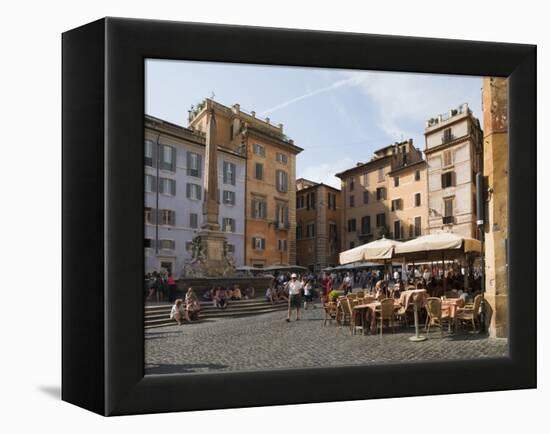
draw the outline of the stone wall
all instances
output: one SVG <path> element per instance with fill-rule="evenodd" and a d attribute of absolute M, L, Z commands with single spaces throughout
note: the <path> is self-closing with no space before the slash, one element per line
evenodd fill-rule
<path fill-rule="evenodd" d="M 507 253 L 508 221 L 508 121 L 507 80 L 499 78 L 485 78 L 483 82 L 484 143 L 484 174 L 488 188 L 485 224 L 485 274 L 486 290 L 485 297 L 490 319 L 489 331 L 492 336 L 501 337 L 508 337 L 508 276 Z"/>
<path fill-rule="evenodd" d="M 270 277 L 260 277 L 244 276 L 242 277 L 222 277 L 200 278 L 184 278 L 177 280 L 177 284 L 179 293 L 178 296 L 183 296 L 189 287 L 193 288 L 196 294 L 200 297 L 208 290 L 216 286 L 220 286 L 231 289 L 236 285 L 238 285 L 242 291 L 251 286 L 255 288 L 255 297 L 262 297 L 274 278 Z"/>

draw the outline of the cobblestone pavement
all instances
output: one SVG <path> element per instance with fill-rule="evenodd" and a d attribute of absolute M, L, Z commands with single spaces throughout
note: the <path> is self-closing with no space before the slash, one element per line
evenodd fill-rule
<path fill-rule="evenodd" d="M 378 335 L 351 335 L 349 328 L 332 325 L 323 326 L 324 313 L 322 308 L 304 311 L 300 321 L 284 322 L 286 315 L 284 311 L 249 317 L 206 320 L 196 323 L 145 330 L 145 374 L 187 373 L 320 367 L 369 364 L 374 363 L 502 357 L 507 356 L 507 340 L 487 337 L 469 333 L 453 335 L 444 334 L 442 338 L 439 330 L 431 331 L 426 341 L 417 343 L 407 340 L 414 335 L 414 330 L 397 329 L 393 335 L 387 327 L 382 338 Z"/>

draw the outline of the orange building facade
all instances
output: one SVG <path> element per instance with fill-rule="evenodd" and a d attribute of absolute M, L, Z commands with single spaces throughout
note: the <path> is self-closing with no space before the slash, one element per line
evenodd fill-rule
<path fill-rule="evenodd" d="M 319 271 L 326 267 L 338 265 L 338 258 L 340 251 L 340 234 L 342 206 L 341 201 L 341 194 L 339 190 L 327 185 L 306 180 L 301 178 L 296 181 L 296 224 L 297 264 L 306 267 L 312 271 Z"/>
<path fill-rule="evenodd" d="M 245 264 L 261 268 L 276 264 L 296 264 L 296 156 L 303 150 L 284 134 L 282 124 L 273 125 L 268 118 L 260 119 L 255 113 L 242 111 L 238 104 L 228 107 L 208 98 L 189 111 L 189 127 L 199 131 L 206 131 L 206 107 L 214 107 L 217 125 L 216 134 L 216 143 L 229 148 L 246 157 L 245 194 Z"/>

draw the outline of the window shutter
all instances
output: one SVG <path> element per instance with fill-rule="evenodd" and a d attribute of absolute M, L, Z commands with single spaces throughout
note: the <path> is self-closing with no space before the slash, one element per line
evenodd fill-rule
<path fill-rule="evenodd" d="M 197 155 L 197 177 L 202 178 L 203 165 L 202 164 L 202 155 L 198 154 Z"/>
<path fill-rule="evenodd" d="M 190 176 L 191 174 L 191 153 L 188 151 L 187 150 L 186 157 L 186 163 L 187 171 L 186 169 L 187 176 Z"/>
<path fill-rule="evenodd" d="M 190 195 L 191 189 L 191 185 L 190 183 L 186 183 L 186 197 L 189 198 L 190 198 L 191 194 Z"/>
<path fill-rule="evenodd" d="M 176 163 L 177 149 L 174 147 L 170 147 L 171 151 L 171 165 L 170 170 L 173 172 L 177 171 L 176 170 Z"/>
<path fill-rule="evenodd" d="M 236 181 L 237 167 L 235 164 L 232 164 L 232 185 L 236 185 Z"/>
<path fill-rule="evenodd" d="M 289 209 L 288 207 L 284 207 L 284 223 L 287 224 L 289 223 Z"/>
<path fill-rule="evenodd" d="M 198 200 L 202 200 L 202 187 L 200 186 L 195 187 L 197 188 L 197 196 Z"/>
<path fill-rule="evenodd" d="M 158 145 L 154 142 L 149 142 L 151 143 L 152 153 L 152 166 L 155 167 L 156 167 L 158 158 L 158 154 L 160 146 L 156 146 Z"/>
<path fill-rule="evenodd" d="M 149 218 L 151 224 L 156 224 L 157 222 L 157 209 L 153 208 L 151 208 L 149 216 L 150 216 L 150 220 Z"/>
<path fill-rule="evenodd" d="M 159 145 L 158 148 L 158 162 L 160 169 L 165 169 L 166 167 L 165 168 L 164 150 L 166 145 Z"/>
<path fill-rule="evenodd" d="M 223 183 L 226 184 L 228 183 L 228 163 L 224 161 L 222 164 L 223 178 Z"/>
<path fill-rule="evenodd" d="M 171 225 L 175 226 L 176 222 L 176 215 L 175 211 L 171 211 L 170 214 L 170 225 Z"/>
<path fill-rule="evenodd" d="M 171 190 L 171 194 L 175 196 L 176 194 L 176 182 L 175 180 L 171 180 L 170 183 Z"/>
<path fill-rule="evenodd" d="M 256 218 L 257 217 L 256 212 L 256 200 L 253 199 L 252 202 L 252 218 Z"/>
<path fill-rule="evenodd" d="M 167 169 L 167 165 L 165 159 L 165 151 L 166 145 L 160 145 L 159 148 L 159 162 L 160 168 L 164 170 Z"/>

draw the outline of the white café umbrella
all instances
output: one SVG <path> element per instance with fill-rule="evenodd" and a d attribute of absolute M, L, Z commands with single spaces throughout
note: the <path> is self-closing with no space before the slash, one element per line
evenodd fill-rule
<path fill-rule="evenodd" d="M 477 252 L 481 252 L 481 245 L 479 240 L 474 239 L 461 236 L 448 232 L 441 232 L 422 236 L 400 244 L 395 249 L 395 256 L 405 256 L 421 252 L 448 251 L 457 251 L 462 253 Z"/>
<path fill-rule="evenodd" d="M 339 260 L 341 264 L 345 264 L 362 261 L 385 261 L 392 258 L 394 247 L 403 244 L 400 242 L 382 237 L 381 239 L 368 243 L 340 253 Z"/>

